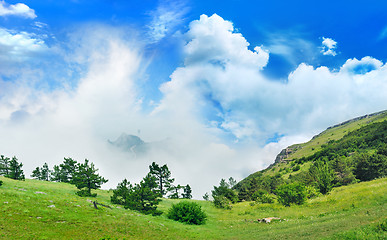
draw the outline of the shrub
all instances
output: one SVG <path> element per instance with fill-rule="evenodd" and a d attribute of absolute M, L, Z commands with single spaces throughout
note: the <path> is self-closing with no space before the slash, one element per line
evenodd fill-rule
<path fill-rule="evenodd" d="M 263 190 L 258 190 L 253 194 L 252 198 L 258 203 L 274 203 L 274 196 L 273 196 L 267 192 Z"/>
<path fill-rule="evenodd" d="M 316 197 L 321 194 L 320 193 L 315 187 L 311 186 L 306 186 L 305 189 L 306 193 L 306 197 L 309 199 Z"/>
<path fill-rule="evenodd" d="M 0 185 L 1 187 L 3 183 L 0 179 Z"/>
<path fill-rule="evenodd" d="M 201 225 L 205 223 L 207 217 L 206 215 L 202 210 L 200 205 L 196 203 L 192 202 L 183 201 L 176 204 L 173 204 L 171 208 L 169 209 L 167 217 L 170 219 L 181 222 L 189 224 Z"/>
<path fill-rule="evenodd" d="M 299 205 L 303 204 L 306 200 L 307 193 L 306 192 L 304 185 L 303 185 L 299 183 L 289 183 L 291 184 L 286 184 L 282 185 L 277 188 L 276 192 L 278 199 L 279 202 L 285 206 L 289 206 L 293 203 Z"/>
<path fill-rule="evenodd" d="M 218 196 L 213 196 L 213 202 L 215 206 L 215 207 L 220 208 L 229 209 L 229 211 L 232 207 L 232 203 L 229 199 L 222 195 Z"/>

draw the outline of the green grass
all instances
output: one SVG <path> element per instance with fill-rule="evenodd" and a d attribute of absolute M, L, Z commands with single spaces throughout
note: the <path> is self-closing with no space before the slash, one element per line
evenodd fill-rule
<path fill-rule="evenodd" d="M 69 184 L 46 182 L 34 180 L 16 181 L 0 177 L 4 184 L 0 188 L 0 239 L 268 239 L 319 239 L 323 238 L 332 239 L 359 239 L 352 236 L 366 236 L 370 239 L 386 239 L 386 232 L 379 227 L 386 220 L 387 212 L 387 178 L 336 188 L 328 195 L 309 200 L 305 205 L 299 206 L 284 207 L 278 204 L 257 204 L 252 207 L 250 202 L 244 202 L 234 205 L 232 210 L 215 209 L 210 202 L 195 200 L 189 200 L 199 203 L 209 217 L 205 225 L 188 225 L 170 220 L 165 214 L 156 217 L 144 215 L 134 211 L 123 209 L 111 204 L 109 200 L 111 192 L 99 190 L 97 198 L 88 198 L 110 206 L 114 209 L 100 207 L 97 211 L 87 199 L 75 196 L 76 188 Z M 256 219 L 265 217 L 279 217 L 287 220 L 270 224 L 258 223 Z M 158 208 L 166 213 L 173 203 L 180 201 L 164 199 Z M 43 192 L 47 194 L 40 194 L 35 192 Z"/>
<path fill-rule="evenodd" d="M 295 159 L 309 156 L 320 150 L 321 150 L 321 146 L 331 140 L 338 140 L 348 133 L 355 130 L 359 129 L 364 126 L 368 125 L 371 123 L 381 122 L 387 119 L 387 112 L 383 113 L 355 121 L 336 127 L 328 129 L 324 131 L 306 143 L 293 145 L 294 146 L 300 146 L 301 148 L 290 154 L 286 159 Z"/>

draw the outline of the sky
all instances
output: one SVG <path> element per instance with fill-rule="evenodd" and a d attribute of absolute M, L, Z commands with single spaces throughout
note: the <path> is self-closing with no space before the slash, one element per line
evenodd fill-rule
<path fill-rule="evenodd" d="M 20 1 L 0 0 L 0 153 L 7 156 L 17 156 L 22 163 L 27 177 L 33 169 L 46 163 L 51 167 L 62 162 L 64 157 L 71 157 L 80 162 L 86 158 L 95 163 L 101 175 L 110 180 L 103 188 L 113 188 L 125 178 L 132 182 L 139 182 L 148 171 L 148 167 L 153 161 L 168 165 L 177 184 L 191 184 L 194 197 L 199 199 L 223 178 L 233 177 L 238 181 L 274 162 L 275 156 L 284 148 L 295 143 L 305 142 L 328 127 L 355 117 L 387 109 L 387 2 L 382 0 L 358 1 L 297 1 L 175 0 L 120 0 Z M 159 143 L 145 155 L 134 156 L 111 146 L 108 141 L 117 139 L 122 133 L 137 135 L 146 142 Z"/>

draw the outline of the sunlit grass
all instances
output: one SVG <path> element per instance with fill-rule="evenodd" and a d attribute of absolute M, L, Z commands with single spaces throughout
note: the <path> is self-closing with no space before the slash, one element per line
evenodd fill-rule
<path fill-rule="evenodd" d="M 282 239 L 317 239 L 327 237 L 334 239 L 335 234 L 345 233 L 350 234 L 354 231 L 367 231 L 369 225 L 376 224 L 386 219 L 387 187 L 387 178 L 333 189 L 331 194 L 313 199 L 301 206 L 284 207 L 278 204 L 251 204 L 251 202 L 242 202 L 234 205 L 232 210 L 226 210 L 214 208 L 211 202 L 195 200 L 190 200 L 199 203 L 209 217 L 205 225 L 193 226 L 173 221 L 167 218 L 166 214 L 156 217 L 144 215 L 134 211 L 123 209 L 109 203 L 111 192 L 98 190 L 98 197 L 88 199 L 112 206 L 113 209 L 101 207 L 95 210 L 87 198 L 82 198 L 75 195 L 76 188 L 69 184 L 45 182 L 34 180 L 16 181 L 0 177 L 4 184 L 0 189 L 0 239 L 133 239 L 263 239 L 267 238 Z M 258 223 L 257 219 L 265 217 L 277 217 L 287 220 L 270 224 Z M 160 204 L 159 209 L 165 213 L 177 200 L 164 199 Z M 44 192 L 45 194 L 35 192 Z"/>

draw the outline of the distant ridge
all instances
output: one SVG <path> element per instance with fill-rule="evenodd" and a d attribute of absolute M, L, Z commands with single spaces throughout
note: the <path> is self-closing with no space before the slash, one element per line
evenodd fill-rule
<path fill-rule="evenodd" d="M 330 129 L 337 127 L 353 122 L 363 119 L 379 115 L 386 113 L 387 113 L 387 110 L 383 110 L 385 111 L 375 112 L 377 113 L 368 114 L 363 116 L 357 117 L 352 119 L 335 125 L 327 128 L 327 130 Z"/>

